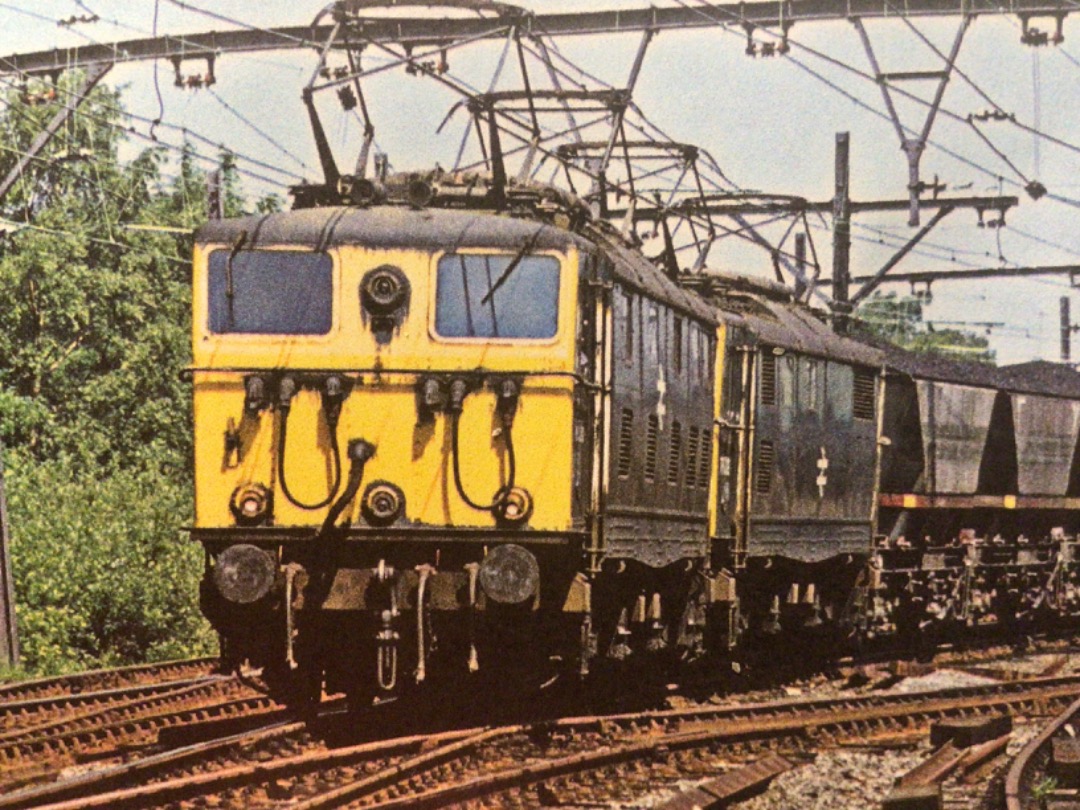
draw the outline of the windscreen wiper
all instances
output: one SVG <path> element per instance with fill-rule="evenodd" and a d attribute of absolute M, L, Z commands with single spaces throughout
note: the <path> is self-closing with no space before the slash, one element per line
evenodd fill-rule
<path fill-rule="evenodd" d="M 234 318 L 234 310 L 233 306 L 235 296 L 233 263 L 236 256 L 243 247 L 247 240 L 248 234 L 246 229 L 240 232 L 227 258 L 225 267 L 226 277 L 226 283 L 225 296 L 227 302 L 229 325 L 232 326 Z"/>
<path fill-rule="evenodd" d="M 481 306 L 488 303 L 491 300 L 495 293 L 508 279 L 521 262 L 531 251 L 538 240 L 540 234 L 547 225 L 541 225 L 529 238 L 513 258 L 499 277 L 490 287 L 488 291 L 480 301 Z"/>

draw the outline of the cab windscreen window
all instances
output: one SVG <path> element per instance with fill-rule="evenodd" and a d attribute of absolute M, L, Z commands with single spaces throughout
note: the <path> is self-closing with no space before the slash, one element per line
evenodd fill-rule
<path fill-rule="evenodd" d="M 218 250 L 211 253 L 209 259 L 209 330 L 216 334 L 238 333 L 261 334 L 320 335 L 330 332 L 333 300 L 332 262 L 328 254 L 305 251 L 243 251 Z"/>
<path fill-rule="evenodd" d="M 442 337 L 525 338 L 532 339 L 553 338 L 557 332 L 560 267 L 558 260 L 552 257 L 454 253 L 441 256 L 437 268 L 435 319 L 435 332 Z"/>

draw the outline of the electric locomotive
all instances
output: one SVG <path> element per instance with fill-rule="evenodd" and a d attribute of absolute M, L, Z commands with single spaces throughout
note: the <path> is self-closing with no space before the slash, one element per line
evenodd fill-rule
<path fill-rule="evenodd" d="M 547 672 L 549 662 L 584 673 L 596 657 L 618 660 L 633 653 L 701 650 L 709 605 L 731 599 L 730 586 L 710 568 L 709 494 L 715 457 L 712 453 L 717 322 L 712 306 L 679 285 L 565 194 L 532 186 L 489 188 L 483 178 L 439 176 L 383 186 L 360 180 L 349 206 L 322 206 L 208 224 L 197 233 L 194 261 L 193 368 L 196 470 L 195 537 L 207 550 L 202 606 L 220 635 L 226 664 L 261 666 L 274 687 L 307 701 L 324 688 L 351 693 L 361 704 L 422 682 L 478 671 Z"/>
<path fill-rule="evenodd" d="M 727 649 L 741 641 L 740 657 L 800 649 L 829 657 L 846 648 L 852 620 L 852 595 L 874 548 L 877 516 L 876 490 L 883 354 L 879 349 L 837 334 L 819 314 L 794 300 L 793 290 L 774 283 L 715 272 L 685 277 L 684 282 L 714 306 L 721 323 L 722 356 L 715 417 L 718 460 L 712 510 L 712 568 L 731 578 L 732 595 L 725 634 Z"/>
<path fill-rule="evenodd" d="M 921 644 L 983 628 L 1022 630 L 1080 615 L 1080 572 L 1072 526 L 1080 485 L 1080 384 L 1071 370 L 1060 379 L 946 363 L 834 334 L 828 322 L 779 285 L 716 273 L 683 276 L 668 253 L 656 262 L 571 195 L 547 187 L 438 173 L 375 182 L 347 177 L 344 188 L 300 187 L 295 211 L 209 223 L 197 235 L 194 262 L 193 366 L 196 469 L 195 537 L 207 549 L 202 608 L 220 634 L 225 664 L 261 667 L 274 692 L 307 704 L 325 690 L 349 692 L 358 706 L 427 683 L 456 684 L 464 674 L 516 683 L 701 659 L 748 660 L 799 650 L 828 657 L 880 637 Z"/>

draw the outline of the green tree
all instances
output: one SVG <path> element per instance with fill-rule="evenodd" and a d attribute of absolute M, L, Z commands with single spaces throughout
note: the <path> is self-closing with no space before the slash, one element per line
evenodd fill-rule
<path fill-rule="evenodd" d="M 960 329 L 938 329 L 924 321 L 923 302 L 919 298 L 911 296 L 900 297 L 893 293 L 874 293 L 861 305 L 856 313 L 858 328 L 866 334 L 886 340 L 898 346 L 918 352 L 935 353 L 954 358 L 991 364 L 995 363 L 995 353 L 984 336 Z"/>
<path fill-rule="evenodd" d="M 206 652 L 212 648 L 211 634 L 197 607 L 197 582 L 201 574 L 202 551 L 179 531 L 191 521 L 191 394 L 178 372 L 190 362 L 190 260 L 193 230 L 206 219 L 206 176 L 190 146 L 175 160 L 176 179 L 164 179 L 171 165 L 164 147 L 151 147 L 126 163 L 118 158 L 125 136 L 119 93 L 99 86 L 0 204 L 0 287 L 6 294 L 0 313 L 0 433 L 5 447 L 17 613 L 26 670 L 42 673 Z M 7 148 L 0 149 L 0 176 L 6 174 L 80 78 L 72 75 L 61 83 L 54 102 L 33 106 L 12 90 L 0 118 Z M 226 215 L 241 215 L 246 204 L 232 154 L 219 155 Z M 258 210 L 273 210 L 280 202 L 272 197 L 257 202 Z"/>
<path fill-rule="evenodd" d="M 190 236 L 132 230 L 131 225 L 147 224 L 188 227 L 191 215 L 176 203 L 180 188 L 166 189 L 162 181 L 163 149 L 150 149 L 125 166 L 117 156 L 123 133 L 117 94 L 100 87 L 27 172 L 0 206 L 7 232 L 0 258 L 0 285 L 9 295 L 0 316 L 0 433 L 6 444 L 42 460 L 68 455 L 89 466 L 150 464 L 182 474 L 190 468 L 189 396 L 175 374 L 189 356 L 189 314 Z M 27 107 L 13 92 L 2 125 L 15 149 L 4 152 L 0 172 L 6 172 L 55 106 Z M 63 85 L 56 103 L 65 100 Z"/>

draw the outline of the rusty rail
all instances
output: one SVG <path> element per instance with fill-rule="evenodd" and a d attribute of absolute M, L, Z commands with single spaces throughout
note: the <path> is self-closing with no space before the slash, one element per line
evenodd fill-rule
<path fill-rule="evenodd" d="M 44 727 L 53 722 L 87 716 L 95 716 L 108 709 L 182 689 L 221 680 L 227 676 L 208 675 L 179 680 L 79 693 L 71 695 L 52 696 L 5 703 L 0 703 L 0 743 L 25 734 L 32 729 Z"/>
<path fill-rule="evenodd" d="M 104 669 L 75 674 L 0 685 L 0 706 L 10 702 L 74 695 L 79 693 L 147 684 L 159 683 L 163 681 L 187 679 L 211 674 L 219 663 L 217 658 L 203 657 L 108 669 Z"/>
<path fill-rule="evenodd" d="M 0 744 L 0 783 L 9 787 L 23 785 L 53 775 L 59 765 L 79 760 L 107 758 L 119 748 L 147 740 L 164 729 L 206 720 L 258 716 L 279 719 L 280 707 L 268 698 L 262 696 L 252 697 L 248 688 L 235 679 L 227 678 L 182 688 L 109 708 L 95 714 L 82 716 L 11 734 Z"/>
<path fill-rule="evenodd" d="M 1043 729 L 1041 733 L 1027 743 L 1015 758 L 1006 775 L 1004 790 L 1006 810 L 1027 810 L 1024 801 L 1025 793 L 1034 775 L 1038 760 L 1046 753 L 1052 739 L 1062 728 L 1080 715 L 1080 700 L 1077 700 Z"/>

